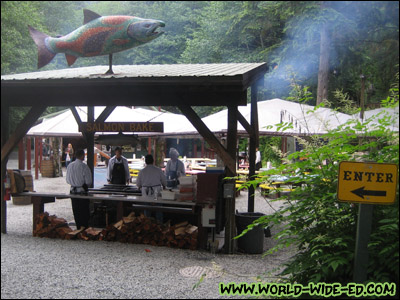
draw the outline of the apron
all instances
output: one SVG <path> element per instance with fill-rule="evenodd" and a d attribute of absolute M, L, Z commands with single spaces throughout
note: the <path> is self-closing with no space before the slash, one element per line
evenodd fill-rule
<path fill-rule="evenodd" d="M 125 173 L 125 168 L 121 158 L 121 163 L 119 163 L 115 162 L 113 168 L 111 178 L 111 183 L 114 184 L 126 184 Z"/>
<path fill-rule="evenodd" d="M 167 175 L 167 187 L 169 188 L 173 188 L 177 186 L 179 182 L 178 181 L 177 169 L 178 167 L 178 162 L 176 162 L 175 172 L 170 170 Z"/>
<path fill-rule="evenodd" d="M 142 194 L 142 196 L 147 196 L 154 197 L 156 199 L 159 194 L 161 191 L 161 185 L 157 185 L 155 186 L 142 186 L 141 190 Z"/>

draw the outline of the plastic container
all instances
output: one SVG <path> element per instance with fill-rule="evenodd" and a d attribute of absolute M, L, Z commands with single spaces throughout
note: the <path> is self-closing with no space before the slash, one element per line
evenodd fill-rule
<path fill-rule="evenodd" d="M 183 177 L 179 177 L 179 181 L 180 185 L 192 185 L 194 181 L 193 182 L 193 177 L 191 176 L 181 176 Z"/>
<path fill-rule="evenodd" d="M 264 227 L 260 225 L 254 227 L 243 236 L 238 239 L 238 246 L 239 250 L 249 254 L 260 254 L 264 251 L 263 247 L 264 243 Z M 261 213 L 256 213 L 258 212 L 252 213 L 246 212 L 242 213 L 238 212 L 235 216 L 236 223 L 237 229 L 237 235 L 241 234 L 247 227 L 249 225 L 259 218 L 265 214 Z"/>
<path fill-rule="evenodd" d="M 167 200 L 175 200 L 176 195 L 175 192 L 167 191 L 162 191 L 161 193 L 162 199 Z"/>

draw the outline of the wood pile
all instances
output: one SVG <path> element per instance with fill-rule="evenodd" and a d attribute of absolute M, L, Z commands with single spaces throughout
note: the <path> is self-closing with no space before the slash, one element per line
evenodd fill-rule
<path fill-rule="evenodd" d="M 69 233 L 73 231 L 68 225 L 67 221 L 62 218 L 58 218 L 54 215 L 51 216 L 46 212 L 38 215 L 35 219 L 36 227 L 33 232 L 33 236 L 37 237 L 60 238 L 64 238 Z"/>
<path fill-rule="evenodd" d="M 51 216 L 46 212 L 36 216 L 36 228 L 33 233 L 33 236 L 54 238 L 92 240 L 117 241 L 125 243 L 148 244 L 154 246 L 165 246 L 169 247 L 189 249 L 193 250 L 197 249 L 197 245 L 198 227 L 190 224 L 186 221 L 171 226 L 169 221 L 164 224 L 159 224 L 153 218 L 149 218 L 143 215 L 136 216 L 133 212 L 126 217 L 112 225 L 107 226 L 104 230 L 100 230 L 90 227 L 84 230 L 72 230 L 68 225 L 66 220 L 55 216 Z"/>

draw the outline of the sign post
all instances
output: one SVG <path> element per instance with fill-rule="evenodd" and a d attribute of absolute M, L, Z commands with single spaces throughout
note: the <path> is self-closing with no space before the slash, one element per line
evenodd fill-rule
<path fill-rule="evenodd" d="M 360 203 L 357 225 L 355 255 L 353 281 L 357 283 L 364 283 L 367 279 L 368 255 L 367 248 L 371 231 L 373 204 L 394 204 L 396 195 L 398 171 L 398 166 L 395 164 L 388 164 L 357 162 L 341 162 L 339 166 L 339 172 L 337 196 L 339 201 Z"/>

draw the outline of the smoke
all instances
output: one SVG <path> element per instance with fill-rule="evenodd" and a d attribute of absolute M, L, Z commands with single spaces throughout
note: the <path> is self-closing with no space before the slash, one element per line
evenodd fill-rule
<path fill-rule="evenodd" d="M 330 41 L 329 46 L 329 53 L 330 77 L 338 73 L 338 69 L 348 62 L 348 56 L 360 50 L 353 47 L 357 42 L 373 38 L 370 33 L 372 28 L 394 23 L 398 31 L 398 3 L 383 2 L 343 1 L 327 2 L 310 2 L 303 5 L 301 13 L 295 12 L 294 17 L 286 21 L 284 32 L 285 36 L 280 46 L 270 53 L 268 57 L 270 69 L 265 78 L 265 91 L 267 99 L 279 97 L 284 98 L 288 96 L 291 89 L 290 83 L 294 80 L 303 85 L 311 86 L 311 92 L 316 93 L 320 53 L 320 38 L 323 25 L 327 26 L 327 30 Z M 355 65 L 360 62 L 354 61 Z M 397 15 L 392 11 L 397 11 Z"/>

